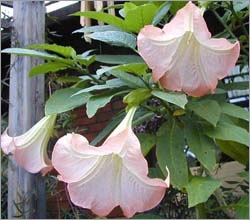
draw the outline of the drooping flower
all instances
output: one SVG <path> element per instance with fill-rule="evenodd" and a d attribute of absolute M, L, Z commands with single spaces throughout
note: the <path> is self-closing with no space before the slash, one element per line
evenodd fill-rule
<path fill-rule="evenodd" d="M 217 39 L 211 38 L 211 34 L 208 29 L 200 9 L 190 1 L 181 9 L 177 13 L 173 19 L 161 29 L 150 25 L 145 26 L 140 32 L 138 36 L 138 52 L 152 70 L 153 80 L 160 83 L 165 89 L 176 91 L 183 91 L 191 96 L 202 96 L 210 92 L 214 93 L 218 80 L 224 78 L 231 71 L 238 59 L 240 51 L 240 45 L 238 41 L 233 44 L 227 40 L 222 38 Z"/>
<path fill-rule="evenodd" d="M 52 169 L 51 161 L 48 157 L 47 152 L 47 146 L 48 142 L 53 130 L 54 122 L 55 124 L 56 115 L 50 115 L 44 117 L 25 133 L 19 136 L 13 137 L 9 136 L 6 129 L 1 136 L 1 147 L 4 153 L 8 154 L 12 153 L 14 159 L 17 163 L 19 165 L 31 173 L 36 173 L 40 171 L 44 175 Z"/>
<path fill-rule="evenodd" d="M 141 151 L 139 141 L 132 130 L 132 119 L 135 112 L 135 108 L 131 108 L 128 112 L 126 116 L 116 129 L 114 130 L 100 147 L 95 147 L 91 146 L 86 138 L 78 134 L 68 134 L 59 139 L 55 145 L 52 155 L 52 164 L 59 174 L 58 179 L 69 184 L 67 187 L 72 202 L 76 205 L 81 207 L 90 209 L 96 214 L 100 216 L 107 216 L 115 207 L 119 206 L 123 210 L 123 214 L 127 217 L 131 217 L 137 212 L 142 212 L 150 209 L 156 206 L 162 199 L 169 184 L 169 177 L 164 181 L 158 178 L 152 179 L 147 176 L 148 172 L 148 165 Z"/>

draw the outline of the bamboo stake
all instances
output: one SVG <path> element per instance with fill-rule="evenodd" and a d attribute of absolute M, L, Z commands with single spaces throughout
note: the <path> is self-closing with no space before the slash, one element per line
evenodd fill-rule
<path fill-rule="evenodd" d="M 94 7 L 96 11 L 101 11 L 103 8 L 103 1 L 94 1 Z M 101 25 L 105 24 L 101 21 L 98 21 L 99 26 L 100 25 Z"/>
<path fill-rule="evenodd" d="M 101 11 L 103 8 L 103 1 L 94 1 L 94 7 L 96 11 Z"/>
<path fill-rule="evenodd" d="M 115 15 L 115 9 L 113 8 L 109 8 L 111 9 L 108 9 L 108 13 L 112 15 Z M 114 1 L 107 1 L 107 3 L 108 7 L 110 7 L 114 6 Z"/>
<path fill-rule="evenodd" d="M 81 7 L 80 11 L 83 12 L 91 10 L 91 2 L 89 1 L 81 1 L 81 3 L 80 7 Z M 91 19 L 83 16 L 81 16 L 80 19 L 80 23 L 83 27 L 87 27 L 91 26 Z M 92 42 L 90 38 L 88 37 L 86 37 L 84 36 L 85 41 L 89 43 L 91 43 Z M 88 34 L 89 33 L 85 33 L 84 35 Z"/>

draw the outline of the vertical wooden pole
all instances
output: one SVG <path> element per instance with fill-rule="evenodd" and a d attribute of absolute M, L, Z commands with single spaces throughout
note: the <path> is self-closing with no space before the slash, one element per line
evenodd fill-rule
<path fill-rule="evenodd" d="M 28 73 L 31 68 L 43 61 L 34 58 L 11 55 L 10 88 L 9 122 L 9 129 L 10 135 L 19 135 L 25 132 L 37 122 L 44 115 L 44 76 L 29 78 Z M 11 157 L 8 166 L 8 218 L 13 219 L 18 217 L 23 218 L 46 218 L 46 204 L 45 183 L 40 174 L 30 174 L 18 166 Z M 43 1 L 13 1 L 13 18 L 12 47 L 24 47 L 28 45 L 39 43 L 44 43 L 45 31 L 45 6 Z"/>

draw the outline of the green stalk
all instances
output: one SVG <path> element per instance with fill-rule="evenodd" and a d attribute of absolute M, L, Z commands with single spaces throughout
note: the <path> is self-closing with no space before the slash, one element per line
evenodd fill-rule
<path fill-rule="evenodd" d="M 219 204 L 218 210 L 221 209 L 222 209 L 225 214 L 230 218 L 233 219 L 235 217 L 235 213 L 234 212 L 226 202 L 223 196 L 223 192 L 222 192 L 221 188 L 219 188 L 215 190 L 213 194 L 214 195 L 216 199 Z M 206 170 L 206 176 L 207 174 L 210 178 L 211 176 L 210 172 Z M 211 209 L 207 212 L 211 212 L 213 210 Z M 214 212 L 216 209 L 215 207 L 215 209 Z"/>
<path fill-rule="evenodd" d="M 229 7 L 236 19 L 239 23 L 241 28 L 242 28 L 242 30 L 244 33 L 244 35 L 248 36 L 248 33 L 244 24 L 243 23 L 242 19 L 238 16 L 234 9 L 233 4 L 233 2 L 229 2 Z"/>
<path fill-rule="evenodd" d="M 235 216 L 235 214 L 233 210 L 232 209 L 231 210 L 223 197 L 223 194 L 220 188 L 218 189 L 214 192 L 214 195 L 220 206 L 221 207 L 229 207 L 227 208 L 223 209 L 223 212 L 230 218 L 234 218 Z"/>
<path fill-rule="evenodd" d="M 237 38 L 228 26 L 228 25 L 225 24 L 225 23 L 216 11 L 213 9 L 212 11 L 216 17 L 227 31 L 233 38 L 237 39 Z"/>
<path fill-rule="evenodd" d="M 203 203 L 199 203 L 201 204 L 197 204 L 195 207 L 196 215 L 196 219 L 207 219 L 207 215 L 205 207 L 205 204 Z"/>
<path fill-rule="evenodd" d="M 230 28 L 223 20 L 215 10 L 213 9 L 212 11 L 216 17 L 220 22 L 229 34 L 235 39 L 237 39 L 237 38 L 233 32 L 232 32 Z M 247 54 L 248 54 L 248 52 L 245 48 L 241 48 L 244 53 Z"/>
<path fill-rule="evenodd" d="M 72 67 L 72 69 L 74 69 L 78 71 L 78 72 L 82 74 L 87 75 L 95 82 L 98 84 L 103 84 L 103 81 L 95 78 L 90 72 L 89 74 L 89 71 L 87 69 L 85 70 L 82 69 L 80 65 L 77 64 L 76 67 Z"/>

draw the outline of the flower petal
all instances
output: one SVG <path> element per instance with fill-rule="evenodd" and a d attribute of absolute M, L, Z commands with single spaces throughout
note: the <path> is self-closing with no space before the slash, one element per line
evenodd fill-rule
<path fill-rule="evenodd" d="M 121 179 L 121 196 L 119 205 L 120 205 L 126 217 L 131 217 L 137 212 L 142 212 L 150 209 L 156 206 L 162 199 L 165 193 L 166 189 L 169 185 L 161 179 L 157 178 L 151 179 L 147 177 L 148 171 L 148 166 L 147 162 L 142 153 L 140 149 L 140 145 L 139 141 L 133 132 L 132 129 L 128 129 L 126 137 L 126 141 L 124 144 L 125 153 L 121 155 L 123 163 L 123 167 Z M 112 141 L 117 142 L 115 138 Z M 118 140 L 119 136 L 116 137 Z"/>
<path fill-rule="evenodd" d="M 13 143 L 14 138 L 9 136 L 7 132 L 9 130 L 7 129 L 6 129 L 1 136 L 1 147 L 4 153 L 7 154 L 11 153 L 15 150 L 14 141 Z"/>
<path fill-rule="evenodd" d="M 139 40 L 137 41 L 138 47 L 138 51 L 139 53 L 153 71 L 153 80 L 156 82 L 164 75 L 174 56 L 180 42 L 177 35 L 174 39 L 171 35 L 170 39 L 167 34 L 159 28 L 151 26 L 152 25 L 146 25 L 140 32 L 137 39 Z"/>
<path fill-rule="evenodd" d="M 211 34 L 208 29 L 205 21 L 201 13 L 201 11 L 199 7 L 198 7 L 190 1 L 184 6 L 184 7 L 177 11 L 177 12 L 174 18 L 167 24 L 163 27 L 163 31 L 168 35 L 173 35 L 174 32 L 176 38 L 184 35 L 186 31 L 187 32 L 193 32 L 196 38 L 197 38 L 203 41 L 203 40 L 207 40 L 211 38 Z"/>
<path fill-rule="evenodd" d="M 120 202 L 119 204 L 123 212 L 126 217 L 131 217 L 137 212 L 143 212 L 151 209 L 158 205 L 163 198 L 167 187 L 166 183 L 160 179 L 151 179 L 146 176 L 138 176 L 136 175 L 125 167 L 124 167 L 122 172 L 121 183 L 121 190 L 120 188 L 121 193 Z"/>
<path fill-rule="evenodd" d="M 130 170 L 134 170 L 135 173 L 140 176 L 147 176 L 148 172 L 148 164 L 141 151 L 140 144 L 139 140 L 133 132 L 131 128 L 127 128 L 127 129 L 113 137 L 109 137 L 107 141 L 104 143 L 103 147 L 106 147 L 111 146 L 114 148 L 119 148 L 120 146 L 121 150 L 118 153 L 119 155 L 123 160 L 124 165 Z"/>
<path fill-rule="evenodd" d="M 60 175 L 58 179 L 68 183 L 68 189 L 71 200 L 74 204 L 84 208 L 90 209 L 96 214 L 102 216 L 108 215 L 115 207 L 120 206 L 123 212 L 126 217 L 131 217 L 137 212 L 142 212 L 151 209 L 159 203 L 165 194 L 166 189 L 169 185 L 169 176 L 165 182 L 159 178 L 151 179 L 147 176 L 148 172 L 148 167 L 146 159 L 144 158 L 140 148 L 140 144 L 138 139 L 132 130 L 132 119 L 136 109 L 131 107 L 126 116 L 123 120 L 100 147 L 96 147 L 90 146 L 86 138 L 77 134 L 68 134 L 58 140 L 52 153 L 52 164 Z"/>
<path fill-rule="evenodd" d="M 148 210 L 152 208 L 158 204 L 164 196 L 166 188 L 164 181 L 156 179 L 150 179 L 147 177 L 139 177 L 135 175 L 123 165 L 122 158 L 114 154 L 103 157 L 98 167 L 86 178 L 78 182 L 69 184 L 68 187 L 70 197 L 73 203 L 79 206 L 90 209 L 96 214 L 102 216 L 108 215 L 116 206 L 120 205 L 123 212 L 126 217 L 132 217 L 136 212 L 140 212 Z"/>
<path fill-rule="evenodd" d="M 104 145 L 106 141 L 107 142 L 109 138 L 115 136 L 120 133 L 127 129 L 127 128 L 131 128 L 132 127 L 132 123 L 133 117 L 136 111 L 137 107 L 130 107 L 130 108 L 125 117 L 120 123 L 113 131 L 105 141 L 104 143 Z"/>
<path fill-rule="evenodd" d="M 78 182 L 68 183 L 68 189 L 71 200 L 74 204 L 79 206 L 85 208 L 91 209 L 95 214 L 102 216 L 106 216 L 111 212 L 114 207 L 118 206 L 118 202 L 115 199 L 115 193 L 120 193 L 115 190 L 116 174 L 119 169 L 115 163 L 111 155 L 107 156 L 100 157 L 97 164 L 83 179 Z"/>
<path fill-rule="evenodd" d="M 50 161 L 47 155 L 46 149 L 48 141 L 48 138 L 46 141 L 45 137 L 41 136 L 40 137 L 40 138 L 28 146 L 23 148 L 18 148 L 13 152 L 13 156 L 15 160 L 18 164 L 29 172 L 32 173 L 36 173 L 42 170 L 43 170 L 43 175 L 45 175 L 48 171 L 52 170 L 52 166 Z"/>
<path fill-rule="evenodd" d="M 232 44 L 224 39 L 209 39 L 204 43 L 200 44 L 194 36 L 191 36 L 188 45 L 184 45 L 180 48 L 176 54 L 176 58 L 171 65 L 171 67 L 160 80 L 161 85 L 165 88 L 170 90 L 179 91 L 183 91 L 189 95 L 194 96 L 201 96 L 206 94 L 210 92 L 214 93 L 216 87 L 219 79 L 221 79 L 227 75 L 231 70 L 234 66 L 238 58 L 240 50 L 239 43 Z M 185 39 L 185 35 L 182 41 L 186 41 Z"/>
<path fill-rule="evenodd" d="M 237 61 L 240 51 L 240 46 L 238 42 L 233 44 L 225 39 L 211 39 L 211 35 L 208 29 L 205 21 L 201 14 L 200 9 L 191 2 L 177 12 L 177 13 L 170 23 L 166 24 L 162 30 L 151 26 L 147 26 L 141 30 L 138 36 L 138 50 L 140 54 L 152 70 L 154 82 L 159 81 L 164 88 L 175 91 L 183 91 L 192 96 L 202 96 L 209 92 L 213 93 L 219 80 L 228 75 L 231 70 Z"/>
<path fill-rule="evenodd" d="M 19 148 L 23 148 L 30 145 L 31 143 L 40 138 L 40 136 L 46 137 L 44 136 L 50 136 L 51 130 L 52 132 L 53 127 L 56 117 L 56 115 L 49 115 L 44 117 L 40 120 L 27 131 L 23 134 L 14 137 L 14 142 L 15 146 Z"/>
<path fill-rule="evenodd" d="M 98 215 L 103 216 L 108 215 L 116 206 L 120 205 L 123 211 L 125 216 L 130 217 L 136 212 L 140 212 L 151 209 L 159 203 L 163 197 L 168 186 L 162 179 L 151 179 L 147 177 L 148 169 L 147 163 L 140 150 L 140 143 L 130 127 L 121 132 L 108 138 L 104 145 L 100 147 L 95 147 L 89 146 L 87 141 L 83 136 L 75 134 L 69 134 L 59 139 L 53 150 L 52 157 L 52 163 L 61 175 L 60 179 L 68 183 L 68 189 L 70 197 L 73 203 L 84 208 L 88 208 Z M 79 148 L 76 146 L 78 144 Z"/>
<path fill-rule="evenodd" d="M 68 134 L 60 138 L 55 145 L 52 154 L 52 163 L 54 167 L 58 172 L 61 176 L 60 175 L 60 180 L 70 183 L 80 181 L 86 173 L 90 172 L 99 162 L 100 156 L 111 153 L 111 151 L 105 151 L 101 148 L 90 146 L 87 139 L 81 135 L 72 133 L 74 134 Z"/>
<path fill-rule="evenodd" d="M 56 115 L 50 115 L 44 117 L 25 133 L 21 135 L 14 137 L 10 137 L 7 133 L 7 129 L 1 136 L 1 147 L 5 153 L 13 153 L 13 157 L 17 163 L 29 172 L 36 173 L 42 171 L 43 176 L 52 169 L 51 162 L 48 157 L 47 152 L 47 146 L 53 127 L 56 117 Z"/>

